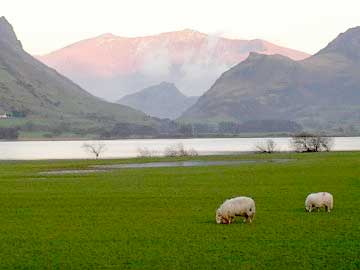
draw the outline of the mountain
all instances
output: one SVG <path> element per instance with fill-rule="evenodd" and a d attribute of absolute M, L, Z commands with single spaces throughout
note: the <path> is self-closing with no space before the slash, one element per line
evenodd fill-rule
<path fill-rule="evenodd" d="M 224 73 L 204 95 L 200 97 L 197 103 L 186 111 L 181 118 L 182 121 L 199 122 L 217 122 L 226 121 L 243 122 L 251 120 L 278 119 L 293 120 L 299 123 L 304 127 L 310 129 L 335 129 L 350 126 L 360 127 L 360 27 L 350 29 L 341 35 L 313 56 L 301 61 L 295 61 L 287 57 L 279 55 L 265 55 L 253 53 L 245 60 Z"/>
<path fill-rule="evenodd" d="M 116 100 L 124 95 L 131 94 L 150 85 L 154 85 L 160 81 L 172 81 L 188 96 L 200 95 L 212 85 L 216 78 L 229 68 L 246 58 L 251 51 L 259 52 L 265 54 L 281 54 L 296 60 L 303 59 L 309 56 L 308 54 L 282 47 L 260 39 L 250 40 L 238 40 L 209 35 L 188 29 L 179 31 L 150 36 L 130 38 L 106 34 L 86 40 L 81 41 L 46 55 L 39 56 L 38 59 L 70 78 L 96 96 L 109 100 Z"/>
<path fill-rule="evenodd" d="M 174 84 L 166 82 L 161 83 L 144 89 L 136 93 L 125 96 L 117 102 L 135 109 L 140 110 L 151 116 L 162 118 L 176 119 L 187 109 L 191 106 L 196 102 L 198 97 L 188 97 L 184 95 L 178 90 Z"/>
<path fill-rule="evenodd" d="M 4 16 L 0 20 L 0 114 L 6 113 L 15 116 L 14 119 L 6 120 L 6 123 L 27 126 L 30 130 L 32 126 L 36 126 L 38 130 L 45 130 L 60 126 L 64 129 L 73 127 L 77 129 L 84 128 L 104 128 L 118 122 L 145 123 L 151 122 L 146 115 L 138 111 L 122 105 L 109 103 L 101 100 L 93 96 L 68 79 L 64 77 L 52 69 L 40 62 L 24 51 L 12 27 Z M 0 124 L 5 125 L 4 120 Z"/>

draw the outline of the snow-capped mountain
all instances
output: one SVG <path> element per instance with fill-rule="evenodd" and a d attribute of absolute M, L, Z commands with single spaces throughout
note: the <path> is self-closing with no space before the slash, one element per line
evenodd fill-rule
<path fill-rule="evenodd" d="M 199 95 L 206 91 L 225 70 L 247 58 L 250 52 L 256 52 L 264 54 L 281 54 L 296 60 L 307 58 L 308 54 L 276 45 L 260 39 L 250 40 L 238 40 L 209 35 L 188 29 L 180 31 L 169 32 L 151 36 L 130 38 L 106 34 L 86 40 L 81 41 L 46 55 L 37 57 L 42 61 L 70 78 L 95 95 L 110 100 L 114 100 L 148 86 L 164 81 L 173 82 L 188 95 Z"/>

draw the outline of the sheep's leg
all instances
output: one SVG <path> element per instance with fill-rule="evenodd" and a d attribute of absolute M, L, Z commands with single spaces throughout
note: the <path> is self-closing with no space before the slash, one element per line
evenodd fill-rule
<path fill-rule="evenodd" d="M 232 222 L 232 217 L 230 216 L 227 217 L 228 224 L 231 224 Z"/>
<path fill-rule="evenodd" d="M 252 216 L 245 215 L 245 217 L 244 222 L 247 223 L 251 223 L 252 222 L 251 217 Z"/>

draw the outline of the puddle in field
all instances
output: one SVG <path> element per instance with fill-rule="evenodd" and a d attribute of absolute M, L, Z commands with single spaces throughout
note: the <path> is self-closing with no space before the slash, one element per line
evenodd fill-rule
<path fill-rule="evenodd" d="M 89 166 L 94 169 L 74 170 L 62 170 L 43 172 L 39 174 L 49 175 L 72 174 L 86 174 L 91 173 L 104 172 L 119 169 L 136 168 L 134 169 L 149 168 L 177 167 L 202 167 L 211 166 L 234 165 L 244 164 L 265 163 L 283 163 L 291 161 L 293 159 L 272 159 L 268 160 L 242 160 L 220 161 L 189 161 L 167 162 L 161 162 L 139 163 L 119 164 L 103 165 L 99 165 Z"/>
<path fill-rule="evenodd" d="M 244 164 L 259 163 L 274 162 L 278 163 L 287 162 L 291 159 L 273 159 L 271 160 L 243 160 L 221 161 L 190 161 L 168 162 L 160 162 L 144 163 L 122 164 L 100 165 L 91 166 L 93 168 L 104 169 L 112 169 L 133 168 L 150 168 L 173 167 L 200 167 L 205 166 L 228 165 L 233 165 Z"/>
<path fill-rule="evenodd" d="M 106 172 L 108 170 L 92 169 L 85 169 L 81 170 L 58 170 L 54 171 L 40 172 L 41 175 L 55 175 L 72 174 L 86 174 L 102 172 Z"/>

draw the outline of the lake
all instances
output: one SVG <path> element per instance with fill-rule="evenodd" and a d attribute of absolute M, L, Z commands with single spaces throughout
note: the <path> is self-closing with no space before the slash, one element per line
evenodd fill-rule
<path fill-rule="evenodd" d="M 0 142 L 0 160 L 26 160 L 49 159 L 82 159 L 93 158 L 93 155 L 88 152 L 83 147 L 84 143 L 102 143 L 106 145 L 106 151 L 100 156 L 103 158 L 124 158 L 137 157 L 139 154 L 139 149 L 146 149 L 155 155 L 161 156 L 166 148 L 173 145 L 181 143 L 187 148 L 193 148 L 201 155 L 208 155 L 231 154 L 254 151 L 257 144 L 265 142 L 268 138 L 203 138 L 199 139 L 149 139 L 100 141 L 31 141 L 9 142 Z M 338 151 L 343 151 L 360 150 L 360 137 L 335 137 L 333 150 Z M 279 151 L 287 151 L 291 150 L 290 143 L 290 138 L 271 138 L 276 144 Z"/>

